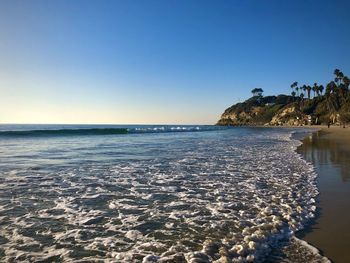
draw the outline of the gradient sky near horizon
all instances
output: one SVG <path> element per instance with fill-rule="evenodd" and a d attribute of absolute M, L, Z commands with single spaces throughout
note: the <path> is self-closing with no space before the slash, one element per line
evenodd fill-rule
<path fill-rule="evenodd" d="M 324 84 L 333 78 L 332 72 L 337 67 L 350 76 L 350 1 L 319 1 L 313 0 L 291 1 L 283 0 L 267 1 L 234 0 L 230 1 L 180 0 L 139 0 L 93 1 L 81 0 L 32 1 L 1 0 L 0 8 L 0 123 L 68 123 L 145 124 L 212 124 L 216 122 L 223 110 L 232 104 L 250 97 L 250 90 L 255 87 L 264 88 L 265 95 L 291 93 L 290 84 L 294 81 L 307 84 L 320 83 Z"/>

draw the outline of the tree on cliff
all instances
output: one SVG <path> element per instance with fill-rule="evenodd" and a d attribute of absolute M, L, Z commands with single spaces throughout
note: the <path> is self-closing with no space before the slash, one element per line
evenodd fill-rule
<path fill-rule="evenodd" d="M 291 88 L 294 92 L 294 88 L 298 94 L 299 87 L 298 89 L 297 85 L 298 87 L 298 82 L 294 82 L 291 84 Z"/>
<path fill-rule="evenodd" d="M 334 81 L 332 81 L 328 83 L 326 87 L 326 95 L 327 97 L 331 94 L 336 92 L 336 89 L 337 87 Z"/>
<path fill-rule="evenodd" d="M 319 96 L 322 95 L 324 88 L 324 87 L 325 86 L 322 85 L 318 86 L 318 94 Z"/>
<path fill-rule="evenodd" d="M 307 85 L 306 88 L 307 93 L 308 97 L 309 100 L 311 96 L 311 90 L 312 90 L 311 86 Z"/>
<path fill-rule="evenodd" d="M 302 88 L 301 89 L 305 92 L 304 96 L 306 96 L 307 92 L 307 87 L 308 86 L 304 85 L 300 87 Z"/>
<path fill-rule="evenodd" d="M 314 86 L 312 88 L 313 94 L 314 92 L 314 97 L 316 97 L 316 93 L 318 93 L 318 84 L 316 83 L 314 83 Z"/>
<path fill-rule="evenodd" d="M 335 80 L 336 84 L 339 86 L 341 84 L 344 77 L 344 75 L 339 69 L 335 69 L 334 72 L 335 77 L 336 75 Z"/>
<path fill-rule="evenodd" d="M 251 90 L 251 92 L 253 95 L 254 96 L 260 96 L 258 97 L 262 96 L 263 92 L 264 92 L 263 89 L 259 88 L 253 88 L 255 89 Z"/>
<path fill-rule="evenodd" d="M 292 91 L 291 94 L 293 98 L 293 102 L 296 95 L 296 92 L 294 91 Z"/>
<path fill-rule="evenodd" d="M 343 81 L 343 82 L 347 89 L 349 89 L 350 81 L 350 79 L 346 76 L 344 76 Z"/>

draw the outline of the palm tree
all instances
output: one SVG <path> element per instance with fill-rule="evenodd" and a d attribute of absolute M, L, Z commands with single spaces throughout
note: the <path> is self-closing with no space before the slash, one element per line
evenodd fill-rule
<path fill-rule="evenodd" d="M 314 92 L 314 98 L 316 95 L 316 93 L 318 89 L 318 84 L 316 83 L 315 82 L 312 88 L 313 94 Z"/>
<path fill-rule="evenodd" d="M 335 88 L 334 91 L 336 91 L 340 98 L 345 102 L 348 95 L 348 91 L 350 82 L 349 78 L 342 73 L 339 69 L 336 69 L 334 72 L 335 76 L 336 74 L 335 82 L 337 83 Z"/>
<path fill-rule="evenodd" d="M 311 93 L 311 88 L 312 90 L 311 86 L 307 85 L 306 88 L 308 96 L 308 99 L 310 99 Z"/>
<path fill-rule="evenodd" d="M 342 83 L 338 86 L 337 90 L 338 90 L 339 97 L 340 96 L 344 103 L 346 100 L 348 90 L 346 86 L 344 86 L 346 85 Z"/>
<path fill-rule="evenodd" d="M 292 91 L 291 94 L 293 97 L 293 102 L 296 95 L 296 92 L 294 91 Z"/>
<path fill-rule="evenodd" d="M 334 81 L 329 82 L 326 86 L 326 93 L 325 91 L 326 96 L 330 96 L 329 95 L 336 92 L 336 89 L 337 87 Z"/>
<path fill-rule="evenodd" d="M 343 82 L 347 89 L 349 89 L 350 81 L 350 79 L 346 76 L 343 77 Z"/>
<path fill-rule="evenodd" d="M 322 95 L 324 88 L 323 84 L 322 86 L 321 84 L 318 88 L 319 92 L 319 95 Z"/>
<path fill-rule="evenodd" d="M 299 88 L 297 87 L 298 83 L 299 82 L 293 82 L 291 85 L 292 90 L 294 91 L 295 88 L 296 90 L 297 92 Z"/>
<path fill-rule="evenodd" d="M 335 82 L 338 82 L 338 78 L 340 71 L 339 69 L 335 69 L 334 72 L 335 77 L 336 75 Z"/>
<path fill-rule="evenodd" d="M 306 85 L 303 85 L 301 88 L 305 93 L 306 95 L 307 90 Z"/>
<path fill-rule="evenodd" d="M 339 69 L 335 69 L 334 71 L 334 75 L 336 76 L 334 80 L 337 85 L 339 86 L 341 83 L 344 77 L 344 75 Z"/>

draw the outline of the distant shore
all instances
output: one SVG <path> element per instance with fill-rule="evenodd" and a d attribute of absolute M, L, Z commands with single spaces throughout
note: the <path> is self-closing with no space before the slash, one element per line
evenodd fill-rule
<path fill-rule="evenodd" d="M 350 213 L 349 209 L 350 205 L 350 127 L 331 126 L 329 129 L 327 126 L 309 126 L 311 127 L 320 128 L 320 130 L 307 137 L 302 140 L 303 144 L 297 150 L 307 161 L 313 163 L 318 175 L 317 182 L 320 193 L 318 197 L 318 214 L 313 224 L 309 226 L 306 230 L 299 232 L 297 236 L 321 250 L 321 252 L 335 263 L 350 262 L 350 254 L 348 251 L 348 242 L 350 238 L 349 221 L 350 223 Z"/>

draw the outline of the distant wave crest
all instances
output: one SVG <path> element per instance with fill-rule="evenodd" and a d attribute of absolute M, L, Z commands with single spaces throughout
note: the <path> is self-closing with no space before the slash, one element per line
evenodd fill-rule
<path fill-rule="evenodd" d="M 174 132 L 180 132 L 201 131 L 216 130 L 220 127 L 210 126 L 212 127 L 188 126 L 158 126 L 154 127 L 150 126 L 145 127 L 121 128 L 87 128 L 79 129 L 81 128 L 69 129 L 49 129 L 27 130 L 18 130 L 4 131 L 0 131 L 0 137 L 31 137 L 54 136 L 73 136 L 96 135 L 109 135 L 143 133 L 151 133 Z"/>
<path fill-rule="evenodd" d="M 0 136 L 6 136 L 10 137 L 15 136 L 60 136 L 81 135 L 100 135 L 121 134 L 126 134 L 128 133 L 128 129 L 124 128 L 92 128 L 88 129 L 66 129 L 44 130 L 38 130 L 6 131 L 2 131 L 0 132 Z"/>

